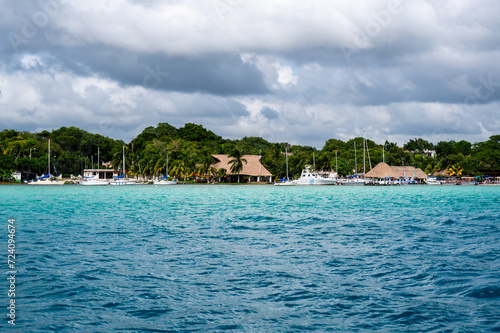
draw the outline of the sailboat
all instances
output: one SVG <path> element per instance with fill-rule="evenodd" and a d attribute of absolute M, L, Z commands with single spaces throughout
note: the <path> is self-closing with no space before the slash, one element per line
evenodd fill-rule
<path fill-rule="evenodd" d="M 123 146 L 123 174 L 120 176 L 116 176 L 114 177 L 114 181 L 110 182 L 109 181 L 109 185 L 136 185 L 136 181 L 135 180 L 131 180 L 127 178 L 126 177 L 125 159 L 125 155 L 124 150 L 125 152 L 125 146 Z"/>
<path fill-rule="evenodd" d="M 82 181 L 81 180 L 80 185 L 89 186 L 105 186 L 109 185 L 108 181 L 104 179 L 100 179 L 99 176 L 99 167 L 100 163 L 99 154 L 99 146 L 98 149 L 98 159 L 97 163 L 98 167 L 98 174 L 92 177 L 84 177 Z"/>
<path fill-rule="evenodd" d="M 106 186 L 110 183 L 104 179 L 99 179 L 99 177 L 100 176 L 96 175 L 92 177 L 84 177 L 84 178 L 80 183 L 80 185 L 89 186 Z"/>
<path fill-rule="evenodd" d="M 62 180 L 51 180 L 50 177 L 50 139 L 48 139 L 48 173 L 45 175 L 43 175 L 36 180 L 29 183 L 27 184 L 32 185 L 62 185 L 66 182 Z"/>
<path fill-rule="evenodd" d="M 285 147 L 286 168 L 286 179 L 283 179 L 282 182 L 277 182 L 273 184 L 276 186 L 293 186 L 298 185 L 292 181 L 289 180 L 288 167 L 288 158 L 287 147 Z"/>
<path fill-rule="evenodd" d="M 168 155 L 167 153 L 166 162 L 166 171 L 165 173 L 166 175 L 167 176 L 158 178 L 158 180 L 153 181 L 153 184 L 156 185 L 173 185 L 177 184 L 177 180 L 172 180 L 174 181 L 168 180 Z"/>
<path fill-rule="evenodd" d="M 354 141 L 354 145 L 355 165 L 355 170 L 356 174 L 351 176 L 348 176 L 348 178 L 341 182 L 341 185 L 346 186 L 364 186 L 365 184 L 365 180 L 364 178 L 360 178 L 357 173 L 356 152 L 356 146 Z M 363 175 L 364 177 L 365 169 L 365 146 L 364 135 L 363 137 L 363 158 L 364 162 L 363 171 L 364 171 Z"/>

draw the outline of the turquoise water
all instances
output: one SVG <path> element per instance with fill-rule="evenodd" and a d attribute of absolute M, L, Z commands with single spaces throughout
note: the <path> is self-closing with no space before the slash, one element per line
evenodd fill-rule
<path fill-rule="evenodd" d="M 239 332 L 363 331 L 416 332 L 467 332 L 500 331 L 500 187 L 462 186 L 340 187 L 206 186 L 182 186 L 88 187 L 78 186 L 46 187 L 0 186 L 1 218 L 4 224 L 3 251 L 7 259 L 7 219 L 16 218 L 16 327 L 7 324 L 8 293 L 2 292 L 1 300 L 5 312 L 2 327 L 25 332 L 121 331 L 182 332 L 232 331 Z M 9 288 L 8 281 L 4 280 L 3 291 Z"/>

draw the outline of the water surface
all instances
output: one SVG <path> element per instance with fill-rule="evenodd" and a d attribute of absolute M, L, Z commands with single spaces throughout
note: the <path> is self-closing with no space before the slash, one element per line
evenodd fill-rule
<path fill-rule="evenodd" d="M 465 186 L 439 187 L 423 186 L 369 187 L 177 186 L 92 187 L 74 186 L 50 187 L 0 186 L 1 216 L 6 231 L 7 219 L 15 216 L 17 228 L 17 330 L 36 332 L 108 331 L 195 332 L 221 331 L 265 332 L 338 331 L 475 332 L 500 330 L 500 187 Z M 0 299 L 5 309 L 8 301 L 5 291 Z M 5 231 L 3 244 L 6 250 L 7 235 Z"/>

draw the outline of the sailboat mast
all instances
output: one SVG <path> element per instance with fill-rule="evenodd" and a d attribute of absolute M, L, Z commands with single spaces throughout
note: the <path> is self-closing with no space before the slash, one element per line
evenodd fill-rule
<path fill-rule="evenodd" d="M 166 163 L 166 175 L 168 181 L 168 154 L 167 152 Z"/>
<path fill-rule="evenodd" d="M 357 172 L 357 164 L 356 149 L 356 143 L 354 139 L 354 147 L 355 163 L 355 172 L 357 175 L 358 170 Z"/>
<path fill-rule="evenodd" d="M 336 171 L 338 177 L 338 160 L 337 156 L 338 150 L 335 150 L 336 154 Z"/>
<path fill-rule="evenodd" d="M 363 131 L 363 176 L 366 172 L 366 146 L 365 135 L 365 131 Z"/>
<path fill-rule="evenodd" d="M 48 172 L 50 178 L 50 137 L 48 140 Z"/>
<path fill-rule="evenodd" d="M 287 148 L 285 145 L 285 149 L 286 165 L 286 169 L 287 181 L 289 180 L 288 171 L 288 159 Z"/>
<path fill-rule="evenodd" d="M 125 156 L 124 152 L 125 146 L 123 146 L 123 171 L 124 179 L 126 174 L 125 167 Z"/>
<path fill-rule="evenodd" d="M 100 162 L 99 164 L 100 154 L 100 149 L 98 146 L 98 158 L 97 162 L 98 166 L 98 170 L 99 170 L 99 166 Z"/>

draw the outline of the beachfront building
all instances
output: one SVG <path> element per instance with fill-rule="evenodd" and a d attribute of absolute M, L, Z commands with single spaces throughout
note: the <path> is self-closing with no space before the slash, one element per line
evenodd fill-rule
<path fill-rule="evenodd" d="M 258 182 L 256 183 L 265 182 L 272 182 L 272 174 L 261 164 L 260 159 L 263 157 L 259 155 L 243 155 L 242 158 L 247 161 L 247 163 L 243 162 L 243 169 L 239 174 L 241 179 L 248 178 L 248 182 Z M 230 171 L 232 165 L 229 163 L 233 158 L 227 155 L 223 154 L 210 155 L 215 158 L 216 162 L 210 166 L 218 170 L 225 168 L 228 182 L 237 182 L 238 174 Z"/>
<path fill-rule="evenodd" d="M 365 178 L 368 179 L 370 184 L 388 185 L 406 183 L 423 183 L 427 177 L 427 175 L 421 169 L 410 166 L 389 166 L 387 163 L 381 162 L 367 173 L 365 174 Z"/>
<path fill-rule="evenodd" d="M 99 180 L 100 179 L 113 179 L 113 177 L 119 176 L 119 171 L 111 169 L 84 169 L 83 171 L 84 175 L 82 175 L 86 178 L 90 178 L 94 177 L 98 175 Z"/>

